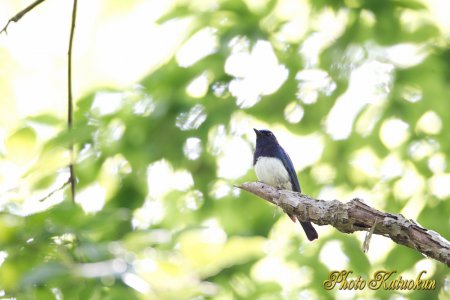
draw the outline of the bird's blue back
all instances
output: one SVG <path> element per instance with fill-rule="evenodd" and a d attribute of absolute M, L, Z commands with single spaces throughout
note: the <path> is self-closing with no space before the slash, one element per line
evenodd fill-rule
<path fill-rule="evenodd" d="M 293 191 L 300 192 L 301 192 L 301 190 L 298 179 L 297 175 L 292 162 L 289 156 L 285 150 L 280 146 L 278 145 L 279 150 L 281 154 L 277 157 L 282 160 L 283 164 L 288 171 Z"/>

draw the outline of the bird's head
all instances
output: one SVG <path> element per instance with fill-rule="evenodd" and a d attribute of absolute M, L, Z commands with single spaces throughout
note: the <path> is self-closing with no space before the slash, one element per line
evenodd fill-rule
<path fill-rule="evenodd" d="M 253 130 L 255 131 L 257 140 L 257 144 L 259 142 L 266 144 L 267 143 L 277 143 L 278 145 L 278 142 L 274 134 L 269 130 L 264 130 L 266 129 L 260 130 L 258 130 L 254 128 Z"/>

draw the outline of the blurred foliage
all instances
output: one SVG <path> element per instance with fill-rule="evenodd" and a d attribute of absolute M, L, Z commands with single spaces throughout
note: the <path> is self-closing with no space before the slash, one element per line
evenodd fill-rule
<path fill-rule="evenodd" d="M 162 24 L 176 20 L 189 20 L 186 44 L 203 30 L 209 31 L 215 40 L 213 50 L 188 63 L 181 63 L 180 56 L 174 57 L 130 88 L 93 91 L 77 101 L 74 130 L 65 132 L 63 116 L 39 115 L 23 120 L 23 125 L 5 138 L 0 154 L 2 168 L 20 168 L 21 182 L 15 189 L 4 191 L 0 204 L 0 291 L 2 296 L 23 299 L 330 299 L 338 297 L 368 297 L 381 300 L 397 293 L 409 299 L 449 299 L 448 268 L 443 264 L 424 258 L 417 252 L 384 239 L 375 239 L 370 247 L 382 254 L 369 259 L 361 250 L 362 235 L 345 235 L 330 228 L 319 228 L 319 240 L 312 243 L 306 241 L 301 230 L 282 215 L 273 216 L 273 208 L 253 196 L 235 189 L 233 185 L 256 179 L 250 167 L 240 176 L 221 176 L 220 163 L 233 140 L 244 149 L 232 169 L 251 163 L 252 127 L 265 126 L 278 130 L 286 129 L 296 148 L 286 147 L 289 153 L 306 151 L 314 145 L 294 141 L 315 137 L 323 150 L 311 149 L 320 155 L 297 169 L 303 189 L 308 195 L 337 198 L 343 201 L 359 196 L 378 209 L 403 214 L 450 240 L 449 168 L 448 164 L 450 121 L 448 102 L 450 91 L 450 46 L 421 1 L 353 1 L 223 0 L 219 1 L 179 1 L 158 21 Z M 321 285 L 335 267 L 347 268 L 367 279 L 377 270 L 396 270 L 406 278 L 415 278 L 422 269 L 438 283 L 435 291 L 358 291 L 347 294 L 337 290 L 325 291 Z M 279 86 L 266 92 L 267 82 L 260 82 L 253 98 L 232 87 L 245 81 L 247 75 L 237 76 L 226 67 L 233 55 L 243 52 L 246 62 L 262 42 L 266 41 L 286 76 Z M 68 145 L 71 140 L 76 144 L 77 204 L 72 204 L 67 187 L 59 189 L 67 179 Z M 39 132 L 49 129 L 56 133 L 42 143 Z M 336 135 L 336 127 L 349 125 L 348 134 Z M 403 59 L 411 50 L 418 49 L 410 60 Z M 359 87 L 370 92 L 355 92 Z M 8 180 L 3 174 L 0 183 Z"/>

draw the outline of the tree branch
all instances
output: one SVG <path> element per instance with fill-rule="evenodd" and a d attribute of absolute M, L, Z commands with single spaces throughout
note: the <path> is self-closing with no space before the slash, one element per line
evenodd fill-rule
<path fill-rule="evenodd" d="M 313 199 L 299 193 L 285 190 L 279 190 L 266 184 L 253 182 L 251 183 L 244 183 L 238 187 L 247 191 L 271 203 L 281 207 L 285 212 L 297 216 L 303 221 L 310 221 L 319 225 L 330 225 L 342 232 L 347 233 L 352 233 L 356 231 L 368 231 L 373 229 L 373 234 L 382 235 L 391 239 L 397 243 L 416 250 L 425 255 L 443 263 L 450 267 L 450 242 L 446 240 L 436 232 L 423 228 L 412 220 L 408 220 L 400 214 L 392 214 L 379 211 L 365 204 L 359 199 L 356 198 L 347 203 L 343 203 L 337 200 L 328 201 Z M 375 228 L 371 227 L 375 224 Z"/>
<path fill-rule="evenodd" d="M 52 191 L 48 194 L 39 200 L 39 202 L 42 202 L 46 200 L 52 196 L 57 192 L 63 189 L 69 184 L 70 184 L 70 178 L 65 182 L 58 188 Z"/>
<path fill-rule="evenodd" d="M 72 129 L 73 113 L 73 104 L 72 81 L 72 50 L 76 19 L 77 7 L 77 0 L 73 0 L 72 16 L 70 32 L 68 54 L 68 127 L 70 131 Z M 76 181 L 74 163 L 74 146 L 72 141 L 70 145 L 70 159 L 71 159 L 69 167 L 70 175 L 69 179 L 71 187 L 71 193 L 73 202 L 75 202 L 75 187 Z"/>
<path fill-rule="evenodd" d="M 0 34 L 4 32 L 7 34 L 7 29 L 10 23 L 13 22 L 17 22 L 26 14 L 32 10 L 38 5 L 45 1 L 46 0 L 37 0 L 21 11 L 17 13 L 14 17 L 10 18 L 6 24 L 2 29 L 0 32 Z"/>

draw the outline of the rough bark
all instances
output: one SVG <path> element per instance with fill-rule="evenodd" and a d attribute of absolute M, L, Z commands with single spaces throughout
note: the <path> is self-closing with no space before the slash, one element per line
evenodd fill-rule
<path fill-rule="evenodd" d="M 450 243 L 437 233 L 419 226 L 415 221 L 407 219 L 400 214 L 393 214 L 380 211 L 369 206 L 360 199 L 356 198 L 346 203 L 343 203 L 337 200 L 328 201 L 313 199 L 300 193 L 284 190 L 279 190 L 263 183 L 255 182 L 250 183 L 244 183 L 238 187 L 254 194 L 259 197 L 282 208 L 287 213 L 298 216 L 303 221 L 309 221 L 319 225 L 330 225 L 334 227 L 338 230 L 345 233 L 352 233 L 356 231 L 370 231 L 375 223 L 372 233 L 387 237 L 397 243 L 416 250 L 428 257 L 432 258 L 445 264 L 450 268 Z"/>

